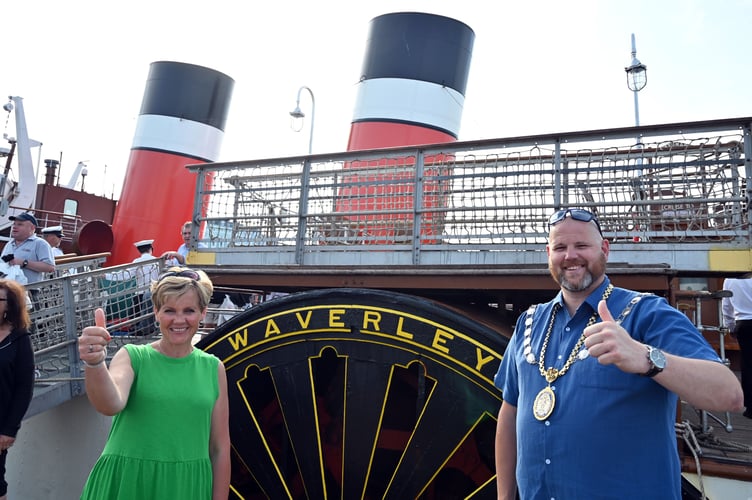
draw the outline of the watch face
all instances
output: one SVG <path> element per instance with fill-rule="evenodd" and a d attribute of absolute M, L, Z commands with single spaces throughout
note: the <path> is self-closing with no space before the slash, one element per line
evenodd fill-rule
<path fill-rule="evenodd" d="M 665 356 L 664 356 L 663 352 L 653 347 L 650 351 L 650 360 L 656 368 L 661 369 L 665 368 L 666 362 Z"/>

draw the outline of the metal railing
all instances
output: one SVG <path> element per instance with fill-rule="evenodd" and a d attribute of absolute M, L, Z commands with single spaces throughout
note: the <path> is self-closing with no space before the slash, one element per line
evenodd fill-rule
<path fill-rule="evenodd" d="M 748 248 L 750 243 L 749 208 L 752 145 L 749 118 L 501 139 L 251 161 L 192 165 L 187 168 L 199 174 L 195 199 L 193 249 L 214 254 L 217 264 L 350 265 L 354 263 L 375 264 L 440 265 L 458 263 L 518 264 L 524 252 L 544 254 L 548 214 L 561 206 L 580 206 L 597 212 L 605 237 L 623 251 L 648 250 L 662 252 L 677 245 L 701 250 L 713 247 Z M 660 259 L 656 254 L 646 253 L 644 259 Z"/>
<path fill-rule="evenodd" d="M 54 278 L 26 285 L 31 302 L 32 342 L 35 354 L 36 377 L 34 399 L 26 417 L 42 412 L 84 392 L 83 385 L 83 367 L 78 354 L 77 339 L 83 328 L 94 324 L 94 310 L 101 307 L 106 311 L 107 327 L 114 339 L 108 346 L 108 359 L 125 343 L 143 343 L 153 340 L 156 331 L 153 321 L 153 311 L 147 294 L 150 283 L 149 279 L 161 270 L 162 261 L 158 259 L 106 268 L 101 268 L 106 256 L 92 256 L 57 266 Z"/>
<path fill-rule="evenodd" d="M 633 128 L 227 163 L 191 165 L 190 170 L 198 173 L 192 242 L 193 252 L 212 254 L 215 264 L 305 266 L 326 264 L 336 266 L 399 264 L 419 266 L 545 263 L 546 219 L 556 207 L 577 205 L 597 212 L 605 236 L 612 241 L 610 261 L 691 266 L 702 273 L 703 262 L 695 253 L 721 248 L 750 249 L 749 203 L 752 171 L 751 122 L 748 118 Z M 105 256 L 76 257 L 61 264 L 52 279 L 26 286 L 32 298 L 33 339 L 37 370 L 35 396 L 29 416 L 83 393 L 82 369 L 75 342 L 83 327 L 93 324 L 93 309 L 104 307 L 113 339 L 107 349 L 110 357 L 125 343 L 145 343 L 154 339 L 153 311 L 146 296 L 154 269 L 161 270 L 160 259 L 102 269 Z M 218 304 L 210 311 L 220 320 L 244 309 L 249 301 L 225 310 Z M 634 144 L 637 135 L 644 143 Z"/>
<path fill-rule="evenodd" d="M 164 269 L 164 260 L 157 258 L 140 262 L 102 268 L 109 253 L 64 259 L 64 263 L 58 263 L 54 274 L 50 279 L 26 285 L 31 305 L 31 335 L 35 358 L 35 393 L 27 418 L 84 393 L 83 380 L 83 365 L 78 355 L 77 340 L 83 328 L 94 324 L 94 310 L 104 308 L 108 329 L 112 336 L 107 352 L 107 362 L 123 345 L 131 343 L 147 343 L 159 338 L 159 331 L 155 324 L 150 292 L 150 284 Z M 207 317 L 198 334 L 206 334 L 218 325 L 265 298 L 263 291 L 215 287 L 215 304 L 210 304 Z"/>

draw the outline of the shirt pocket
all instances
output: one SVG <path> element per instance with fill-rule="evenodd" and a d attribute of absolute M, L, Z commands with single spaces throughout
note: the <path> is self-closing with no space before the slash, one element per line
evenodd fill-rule
<path fill-rule="evenodd" d="M 615 390 L 623 390 L 634 387 L 636 382 L 634 374 L 624 372 L 614 365 L 601 365 L 593 356 L 575 363 L 580 386 L 586 388 L 610 389 Z"/>

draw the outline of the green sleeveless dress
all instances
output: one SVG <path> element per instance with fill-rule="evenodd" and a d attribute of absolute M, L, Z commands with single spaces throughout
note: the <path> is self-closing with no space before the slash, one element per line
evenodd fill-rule
<path fill-rule="evenodd" d="M 217 371 L 219 362 L 216 357 L 197 349 L 184 358 L 170 358 L 160 353 L 150 345 L 126 345 L 135 376 L 126 407 L 114 417 L 105 448 L 91 472 L 82 492 L 81 499 L 93 500 L 136 499 L 211 499 L 213 474 L 209 454 L 209 442 L 212 411 L 219 392 Z"/>

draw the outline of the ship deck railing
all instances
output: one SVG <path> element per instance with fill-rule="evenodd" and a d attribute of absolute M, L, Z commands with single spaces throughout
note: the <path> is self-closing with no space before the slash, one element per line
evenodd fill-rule
<path fill-rule="evenodd" d="M 26 285 L 31 302 L 31 334 L 35 357 L 35 385 L 34 398 L 26 417 L 40 413 L 85 392 L 83 384 L 83 367 L 78 354 L 77 340 L 83 328 L 94 324 L 94 310 L 103 307 L 107 316 L 107 328 L 113 337 L 108 347 L 108 359 L 125 343 L 143 343 L 153 340 L 155 332 L 152 308 L 146 308 L 143 298 L 150 285 L 143 277 L 155 269 L 161 269 L 162 261 L 158 258 L 138 263 L 102 268 L 108 253 L 62 259 L 63 263 L 57 263 L 54 275 L 49 279 Z"/>
<path fill-rule="evenodd" d="M 71 213 L 35 208 L 33 212 L 39 224 L 38 229 L 47 227 L 60 226 L 62 229 L 63 236 L 61 240 L 75 249 L 75 251 L 79 251 L 77 238 L 83 228 L 91 221 L 83 219 L 80 215 L 76 215 Z M 17 206 L 12 204 L 7 205 L 7 209 L 15 210 L 19 212 L 27 210 L 27 208 L 22 206 Z"/>
<path fill-rule="evenodd" d="M 708 253 L 715 250 L 742 251 L 750 248 L 749 205 L 752 169 L 751 117 L 721 120 L 555 134 L 244 161 L 188 165 L 189 170 L 198 174 L 194 202 L 192 249 L 198 262 L 211 265 L 296 266 L 504 266 L 546 264 L 547 216 L 560 207 L 584 207 L 597 214 L 615 260 L 648 266 L 660 264 L 679 269 L 709 269 Z"/>
<path fill-rule="evenodd" d="M 159 331 L 156 325 L 150 295 L 151 280 L 164 270 L 164 260 L 157 258 L 129 264 L 107 267 L 103 267 L 109 253 L 64 257 L 56 261 L 56 271 L 49 279 L 26 285 L 30 302 L 31 336 L 35 359 L 35 384 L 34 397 L 26 418 L 38 414 L 85 393 L 83 366 L 78 351 L 77 339 L 85 327 L 94 325 L 94 311 L 101 307 L 106 313 L 106 327 L 112 337 L 107 349 L 107 362 L 123 345 L 149 343 L 159 338 Z M 198 336 L 207 334 L 217 325 L 245 309 L 254 301 L 264 300 L 263 291 L 215 287 L 217 304 L 210 304 L 206 320 L 201 326 Z M 231 295 L 237 304 L 229 302 Z"/>
<path fill-rule="evenodd" d="M 456 269 L 546 271 L 547 217 L 557 208 L 571 206 L 586 207 L 598 215 L 604 236 L 612 242 L 609 261 L 646 269 L 672 269 L 701 276 L 728 260 L 725 273 L 748 272 L 751 239 L 749 219 L 752 167 L 751 117 L 735 119 L 569 133 L 188 166 L 197 174 L 191 263 L 205 269 L 264 269 L 270 273 L 303 273 L 312 268 L 377 273 L 386 265 L 405 274 Z M 33 300 L 32 333 L 37 369 L 35 395 L 29 417 L 85 392 L 76 342 L 83 328 L 92 324 L 94 308 L 104 307 L 113 339 L 107 351 L 110 357 L 125 343 L 147 343 L 157 338 L 152 309 L 142 301 L 150 285 L 137 277 L 149 266 L 163 266 L 161 259 L 104 268 L 105 255 L 62 258 L 53 278 L 27 286 Z M 216 304 L 216 318 L 229 317 L 243 307 L 224 310 Z M 724 259 L 735 252 L 746 259 Z"/>

